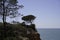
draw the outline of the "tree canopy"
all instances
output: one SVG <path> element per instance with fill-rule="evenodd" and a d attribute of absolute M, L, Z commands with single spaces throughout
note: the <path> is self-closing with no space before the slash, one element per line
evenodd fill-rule
<path fill-rule="evenodd" d="M 13 32 L 10 30 L 10 33 L 8 33 L 7 31 L 8 31 L 7 25 L 9 25 L 6 23 L 6 17 L 10 17 L 11 18 L 11 17 L 14 18 L 17 17 L 20 13 L 18 13 L 18 9 L 23 7 L 23 5 L 19 5 L 17 4 L 17 0 L 0 0 L 0 17 L 2 17 L 2 20 L 3 20 L 3 26 L 0 26 L 0 27 L 2 27 L 0 31 L 1 31 L 0 34 L 2 34 L 0 35 L 0 40 L 3 40 L 4 38 L 6 38 L 7 35 L 7 32 L 8 34 L 13 34 Z M 12 27 L 12 26 L 11 26 Z M 12 28 L 11 28 L 12 29 Z M 12 33 L 11 32 L 12 32 Z"/>
<path fill-rule="evenodd" d="M 16 0 L 0 0 L 0 16 L 3 16 L 3 21 L 4 19 L 6 23 L 6 16 L 9 16 L 10 18 L 14 18 L 18 16 L 19 15 L 21 14 L 19 12 L 18 14 L 18 9 L 23 7 L 23 5 L 18 5 L 17 3 L 19 2 Z"/>
<path fill-rule="evenodd" d="M 28 16 L 24 16 L 23 15 L 22 20 L 32 23 L 32 22 L 36 17 L 32 15 L 26 15 Z"/>

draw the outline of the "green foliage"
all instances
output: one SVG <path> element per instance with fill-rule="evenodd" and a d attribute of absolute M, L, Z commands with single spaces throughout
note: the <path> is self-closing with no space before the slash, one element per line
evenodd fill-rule
<path fill-rule="evenodd" d="M 14 5 L 17 3 L 17 0 L 9 0 L 10 3 Z"/>
<path fill-rule="evenodd" d="M 15 24 L 5 23 L 7 24 L 6 27 L 2 27 L 4 26 L 2 24 L 4 23 L 0 23 L 0 40 L 22 40 L 26 38 L 30 39 L 29 36 L 29 34 L 30 36 L 32 32 L 37 32 L 35 28 L 35 24 L 27 25 L 24 24 L 24 21 L 23 23 L 19 23 Z"/>
<path fill-rule="evenodd" d="M 0 17 L 4 16 L 3 17 L 3 19 L 6 23 L 6 17 L 14 18 L 20 15 L 20 13 L 18 13 L 18 9 L 21 8 L 23 8 L 23 5 L 18 5 L 17 3 L 19 2 L 16 0 L 4 0 L 4 3 L 3 1 L 2 3 L 3 0 L 0 0 Z"/>
<path fill-rule="evenodd" d="M 7 24 L 6 27 L 3 27 L 3 25 L 1 25 L 1 24 L 3 24 L 3 23 L 0 23 L 0 38 L 1 40 L 20 40 L 21 38 L 19 38 L 19 36 L 26 37 L 26 31 L 27 31 L 27 28 L 21 25 L 21 23 L 18 24 L 9 24 L 9 23 L 6 23 Z M 4 33 L 6 33 L 4 34 Z M 5 35 L 3 36 L 3 35 Z M 5 28 L 5 29 L 4 29 Z M 5 36 L 5 37 L 4 36 Z"/>
<path fill-rule="evenodd" d="M 27 22 L 33 23 L 32 22 L 36 17 L 32 15 L 26 15 L 28 16 L 23 16 L 22 19 L 23 20 Z"/>
<path fill-rule="evenodd" d="M 22 20 L 29 21 L 36 19 L 35 18 L 35 16 L 31 15 L 26 15 L 28 16 L 24 16 L 23 15 Z"/>

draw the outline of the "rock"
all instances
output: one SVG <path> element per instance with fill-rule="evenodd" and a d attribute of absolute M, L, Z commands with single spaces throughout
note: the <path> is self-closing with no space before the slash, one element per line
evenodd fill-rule
<path fill-rule="evenodd" d="M 3 26 L 0 25 L 0 40 L 41 40 L 40 35 L 37 31 L 34 24 L 29 25 L 25 25 L 24 23 L 24 25 L 20 24 L 8 24 L 7 26 L 6 24 L 6 28 L 5 26 L 6 30 L 3 29 Z M 3 36 L 5 35 L 3 31 L 4 30 L 6 34 L 6 37 Z"/>
<path fill-rule="evenodd" d="M 40 35 L 39 33 L 35 32 L 33 33 L 28 34 L 28 38 L 31 40 L 41 40 Z"/>

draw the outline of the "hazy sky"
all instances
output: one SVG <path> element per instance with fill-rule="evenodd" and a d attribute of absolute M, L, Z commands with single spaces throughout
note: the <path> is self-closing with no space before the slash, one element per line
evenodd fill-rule
<path fill-rule="evenodd" d="M 18 3 L 24 5 L 24 8 L 20 10 L 21 13 L 25 15 L 30 15 L 31 14 L 36 16 L 36 18 L 35 23 L 37 28 L 60 28 L 60 0 L 17 0 L 20 2 Z"/>
<path fill-rule="evenodd" d="M 36 18 L 34 22 L 35 22 L 36 26 L 36 28 L 60 28 L 60 0 L 18 0 L 19 4 L 18 2 L 19 6 L 20 4 L 24 5 L 24 8 L 20 9 L 19 12 L 24 15 L 32 15 L 36 16 Z M 20 18 L 20 17 L 15 20 L 19 21 L 22 20 Z M 10 19 L 6 21 L 11 21 L 11 19 Z"/>

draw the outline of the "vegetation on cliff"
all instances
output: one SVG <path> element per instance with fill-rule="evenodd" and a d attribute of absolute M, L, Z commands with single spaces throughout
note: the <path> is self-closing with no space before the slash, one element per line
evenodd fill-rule
<path fill-rule="evenodd" d="M 0 23 L 0 40 L 40 40 L 40 36 L 36 29 L 35 28 L 35 24 L 32 24 L 28 25 L 24 22 L 15 24 L 6 23 L 6 27 L 3 27 L 3 23 Z M 23 18 L 23 17 L 22 16 L 22 18 Z M 5 32 L 5 33 L 4 34 L 4 32 Z"/>
<path fill-rule="evenodd" d="M 24 25 L 21 23 L 17 24 L 7 24 L 5 28 L 6 28 L 6 30 L 2 29 L 4 28 L 3 25 L 0 25 L 0 40 L 35 40 L 33 39 L 37 40 L 37 39 L 41 37 L 39 35 L 35 28 L 35 26 L 32 26 L 35 24 L 28 25 Z M 4 32 L 5 30 L 5 34 L 4 36 Z M 39 39 L 39 40 L 40 40 L 41 39 Z"/>
<path fill-rule="evenodd" d="M 28 15 L 26 16 L 20 15 L 22 16 L 23 16 L 22 19 L 23 20 L 25 20 L 21 23 L 17 22 L 13 20 L 13 24 L 11 23 L 9 23 L 6 21 L 7 17 L 10 18 L 14 18 L 18 16 L 21 14 L 19 12 L 18 14 L 18 9 L 24 7 L 23 5 L 18 5 L 17 3 L 19 2 L 16 0 L 0 0 L 0 20 L 2 17 L 3 22 L 4 23 L 0 22 L 0 40 L 40 40 L 40 35 L 39 34 L 35 28 L 35 24 L 32 23 L 33 21 L 36 17 L 32 15 Z M 28 23 L 30 25 L 25 24 Z"/>

